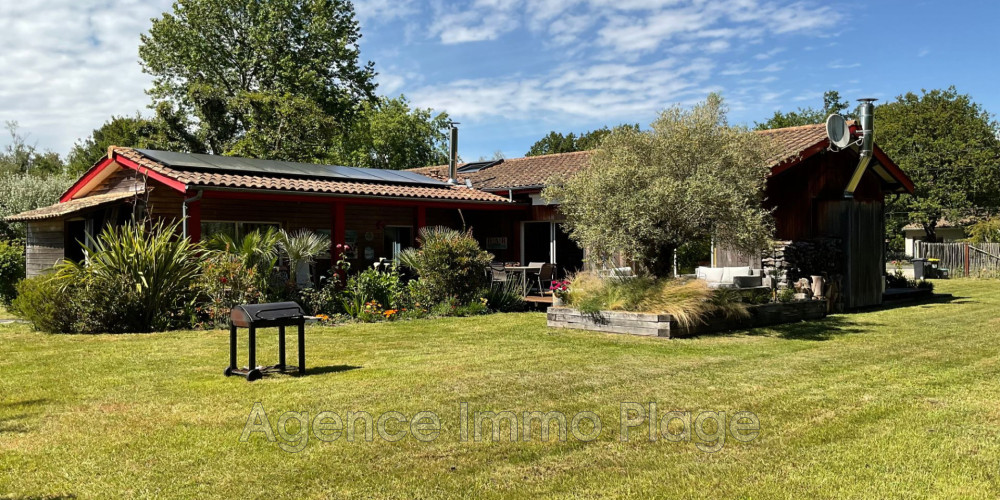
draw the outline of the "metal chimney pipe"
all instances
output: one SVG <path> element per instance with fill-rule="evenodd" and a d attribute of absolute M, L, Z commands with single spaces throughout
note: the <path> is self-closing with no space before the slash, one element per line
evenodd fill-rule
<path fill-rule="evenodd" d="M 857 188 L 873 156 L 874 138 L 874 132 L 873 128 L 874 118 L 874 107 L 873 103 L 876 99 L 870 98 L 858 99 L 862 103 L 861 108 L 860 121 L 862 129 L 862 136 L 859 154 L 860 154 L 859 162 L 844 193 L 844 198 L 853 198 L 854 192 Z"/>
<path fill-rule="evenodd" d="M 457 184 L 458 150 L 458 127 L 457 129 L 458 122 L 449 122 L 450 128 L 450 144 L 449 167 L 449 177 L 447 182 L 450 184 Z"/>

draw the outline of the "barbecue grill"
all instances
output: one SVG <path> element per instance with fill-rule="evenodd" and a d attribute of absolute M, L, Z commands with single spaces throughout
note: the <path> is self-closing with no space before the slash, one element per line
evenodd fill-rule
<path fill-rule="evenodd" d="M 277 303 L 256 304 L 235 306 L 231 311 L 230 326 L 230 365 L 225 371 L 226 376 L 238 375 L 245 376 L 249 382 L 262 378 L 264 374 L 296 370 L 300 375 L 305 373 L 304 323 L 307 317 L 301 307 L 296 302 L 281 302 Z M 256 366 L 256 332 L 258 328 L 278 327 L 279 363 L 271 366 Z M 286 365 L 285 330 L 286 326 L 298 326 L 298 366 L 290 366 Z M 237 327 L 247 328 L 249 333 L 248 354 L 248 367 L 241 368 L 237 366 Z"/>

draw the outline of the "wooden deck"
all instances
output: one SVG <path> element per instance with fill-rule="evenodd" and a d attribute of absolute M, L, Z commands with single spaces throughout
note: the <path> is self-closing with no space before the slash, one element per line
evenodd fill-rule
<path fill-rule="evenodd" d="M 527 295 L 524 299 L 530 311 L 531 310 L 545 311 L 553 304 L 553 298 L 550 294 L 544 297 L 537 295 Z"/>

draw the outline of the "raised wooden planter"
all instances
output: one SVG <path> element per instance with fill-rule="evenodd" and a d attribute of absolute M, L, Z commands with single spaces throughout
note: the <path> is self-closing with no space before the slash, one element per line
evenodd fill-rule
<path fill-rule="evenodd" d="M 673 338 L 740 329 L 760 327 L 800 321 L 821 319 L 826 316 L 827 306 L 826 300 L 808 300 L 792 302 L 756 305 L 749 306 L 750 317 L 744 318 L 727 318 L 721 315 L 711 316 L 703 323 L 687 327 L 681 326 L 670 314 L 659 314 L 612 311 L 603 311 L 598 314 L 589 314 L 567 307 L 550 307 L 547 311 L 547 322 L 549 327 L 579 329 L 615 333 Z"/>

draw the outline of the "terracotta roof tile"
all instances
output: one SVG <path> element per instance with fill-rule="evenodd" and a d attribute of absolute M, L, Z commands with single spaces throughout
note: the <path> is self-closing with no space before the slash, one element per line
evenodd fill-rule
<path fill-rule="evenodd" d="M 292 191 L 311 193 L 325 193 L 343 195 L 370 196 L 427 199 L 451 201 L 509 203 L 506 198 L 482 191 L 461 186 L 421 186 L 384 183 L 302 178 L 183 170 L 169 167 L 151 159 L 131 148 L 115 147 L 113 152 L 158 173 L 193 187 L 216 187 Z"/>
<path fill-rule="evenodd" d="M 577 152 L 508 159 L 497 165 L 463 175 L 459 173 L 460 180 L 470 179 L 476 188 L 496 191 L 540 186 L 555 175 L 569 176 L 585 167 L 590 159 L 590 151 Z M 797 158 L 812 147 L 825 147 L 826 140 L 825 123 L 756 132 L 776 140 L 778 147 L 778 153 L 773 160 L 774 167 Z M 448 165 L 440 165 L 413 169 L 411 171 L 443 180 L 448 178 Z"/>
<path fill-rule="evenodd" d="M 93 208 L 102 205 L 131 198 L 144 190 L 140 190 L 134 192 L 130 191 L 109 193 L 91 196 L 77 199 L 25 212 L 7 217 L 5 220 L 11 222 L 20 222 L 55 218 L 89 208 Z"/>

